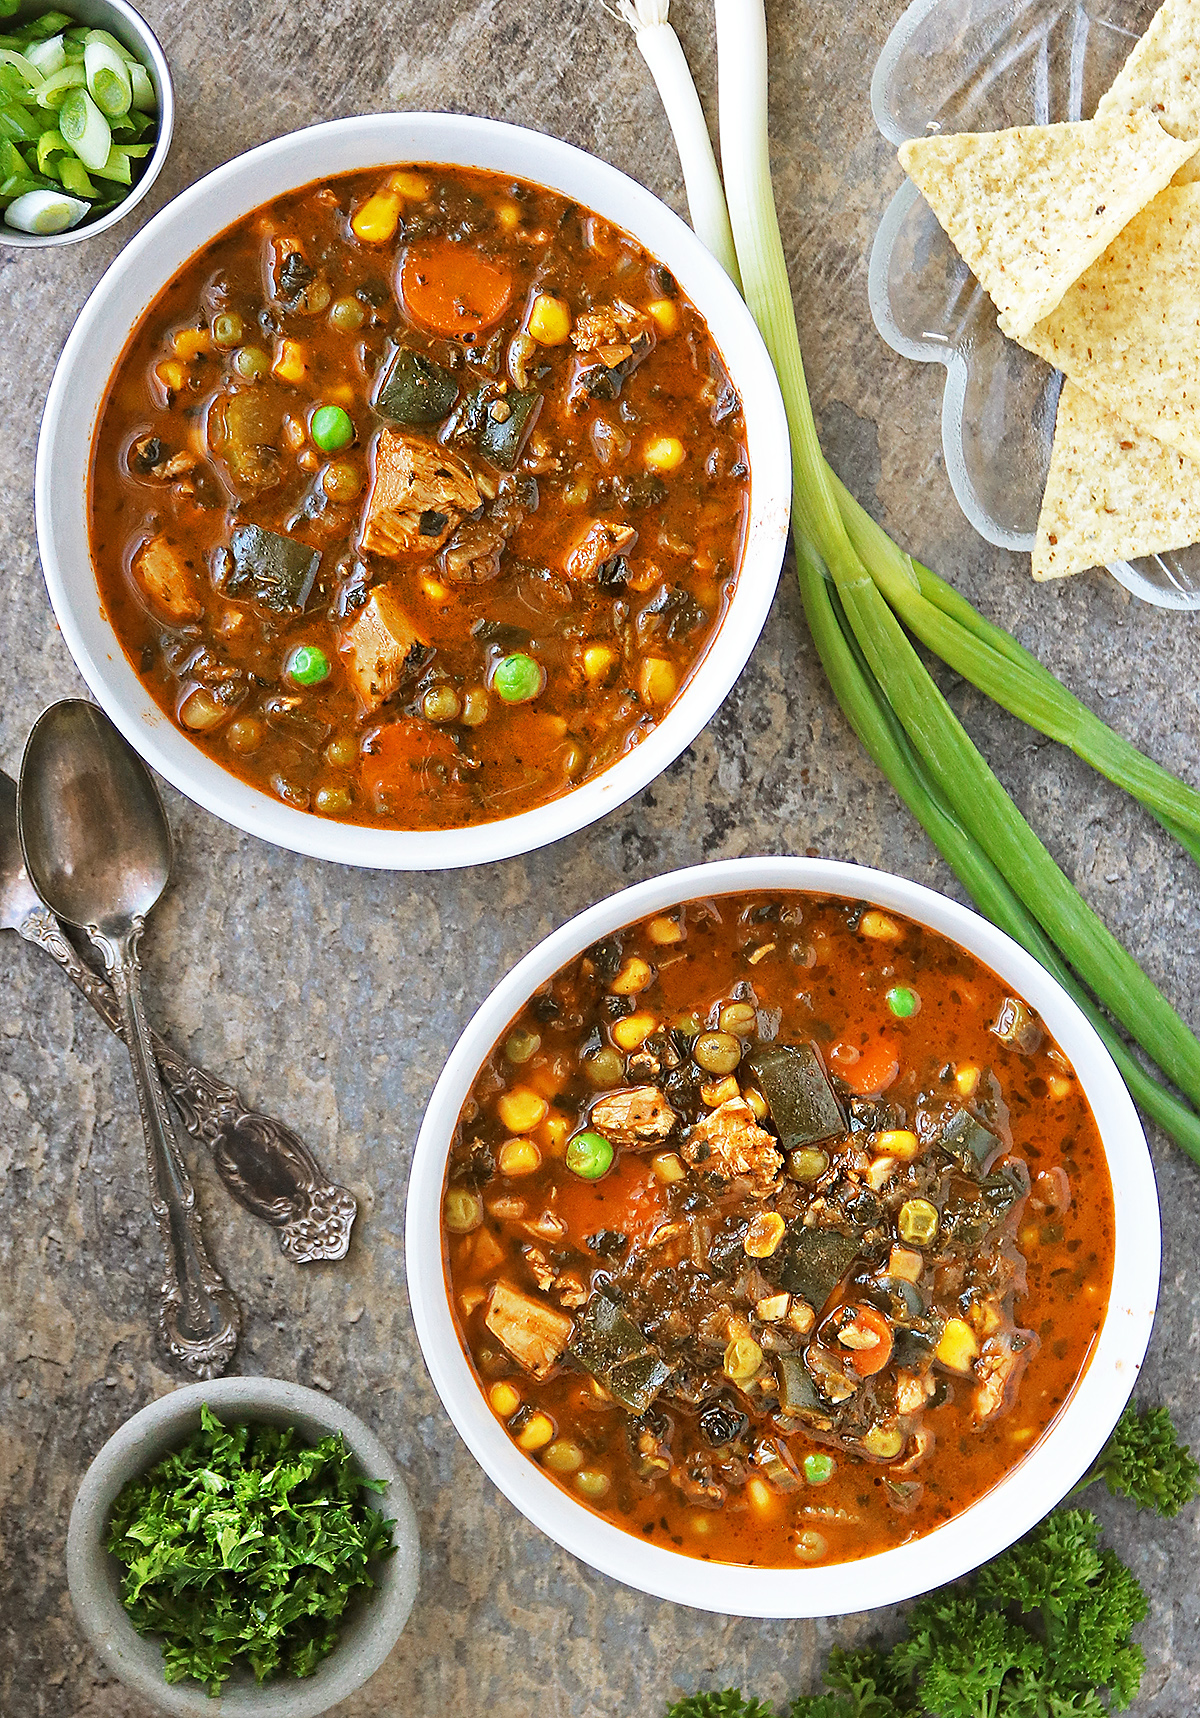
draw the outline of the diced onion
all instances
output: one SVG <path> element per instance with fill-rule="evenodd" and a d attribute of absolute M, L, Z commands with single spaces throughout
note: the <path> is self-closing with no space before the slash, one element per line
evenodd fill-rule
<path fill-rule="evenodd" d="M 7 225 L 18 230 L 34 234 L 46 235 L 65 231 L 77 224 L 89 211 L 89 203 L 59 192 L 36 188 L 16 198 L 5 211 L 4 220 Z"/>

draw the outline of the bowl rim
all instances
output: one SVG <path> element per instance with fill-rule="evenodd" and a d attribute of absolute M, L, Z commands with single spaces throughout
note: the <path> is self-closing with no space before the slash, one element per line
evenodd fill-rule
<path fill-rule="evenodd" d="M 0 243 L 15 249 L 47 249 L 76 243 L 105 232 L 127 216 L 147 194 L 161 173 L 173 140 L 176 101 L 173 80 L 168 60 L 157 35 L 144 16 L 126 0 L 71 0 L 106 15 L 106 27 L 142 58 L 155 86 L 158 103 L 158 135 L 143 172 L 125 197 L 97 221 L 84 221 L 76 227 L 54 234 L 23 233 L 0 221 Z M 35 0 L 27 7 L 21 7 L 12 21 L 19 20 L 27 9 L 34 17 L 55 9 L 53 0 Z M 81 18 L 92 28 L 101 27 Z"/>
<path fill-rule="evenodd" d="M 1159 1210 L 1153 1167 L 1136 1109 L 1105 1047 L 1073 1000 L 1028 953 L 989 921 L 932 889 L 892 874 L 840 861 L 791 857 L 746 857 L 690 867 L 643 881 L 591 906 L 542 940 L 503 977 L 464 1028 L 434 1089 L 416 1143 L 407 1200 L 406 1249 L 410 1301 L 422 1353 L 443 1405 L 473 1455 L 510 1502 L 554 1541 L 597 1570 L 653 1596 L 703 1609 L 750 1617 L 813 1617 L 858 1612 L 904 1601 L 972 1570 L 1015 1541 L 1061 1500 L 1097 1455 L 1131 1393 L 1149 1340 L 1157 1300 L 1161 1242 Z M 966 948 L 1033 1004 L 1073 1065 L 1097 1120 L 1114 1187 L 1115 1227 L 1113 1288 L 1088 1368 L 1047 1432 L 1025 1459 L 977 1502 L 917 1541 L 844 1564 L 781 1570 L 701 1561 L 645 1542 L 594 1514 L 563 1491 L 514 1446 L 489 1409 L 461 1347 L 450 1307 L 442 1257 L 440 1214 L 445 1163 L 459 1111 L 478 1070 L 501 1033 L 536 987 L 599 937 L 684 901 L 755 889 L 781 889 L 849 897 L 904 914 Z"/>
<path fill-rule="evenodd" d="M 204 176 L 159 211 L 114 260 L 83 307 L 60 356 L 47 396 L 36 456 L 35 505 L 38 545 L 50 600 L 71 655 L 95 697 L 146 761 L 189 798 L 232 825 L 292 851 L 348 864 L 403 870 L 447 869 L 512 857 L 574 833 L 628 801 L 678 758 L 720 707 L 754 649 L 776 590 L 788 531 L 791 475 L 786 415 L 773 366 L 753 318 L 731 281 L 690 228 L 654 195 L 605 161 L 547 135 L 493 120 L 450 114 L 372 114 L 324 122 L 259 145 Z M 752 486 L 742 562 L 719 629 L 662 721 L 608 769 L 531 811 L 457 830 L 405 831 L 346 824 L 292 808 L 225 770 L 182 733 L 142 687 L 102 610 L 87 544 L 87 472 L 94 428 L 114 365 L 148 302 L 201 245 L 254 208 L 323 176 L 404 161 L 492 167 L 572 196 L 627 230 L 668 265 L 703 316 L 743 398 Z"/>
<path fill-rule="evenodd" d="M 190 1718 L 219 1711 L 227 1718 L 316 1718 L 359 1688 L 384 1662 L 404 1628 L 416 1597 L 419 1566 L 419 1527 L 406 1484 L 393 1457 L 363 1421 L 331 1397 L 287 1380 L 239 1375 L 183 1386 L 155 1399 L 125 1421 L 104 1444 L 88 1466 L 71 1509 L 66 1550 L 68 1585 L 77 1621 L 90 1642 L 120 1678 L 156 1708 Z M 199 1428 L 200 1407 L 206 1403 L 223 1418 L 298 1423 L 307 1436 L 341 1432 L 364 1474 L 387 1481 L 377 1505 L 395 1518 L 392 1539 L 398 1550 L 377 1569 L 374 1595 L 349 1639 L 342 1639 L 311 1677 L 267 1683 L 230 1682 L 217 1702 L 197 1682 L 166 1684 L 156 1641 L 136 1633 L 117 1596 L 115 1565 L 103 1545 L 111 1505 L 125 1483 L 154 1464 Z"/>

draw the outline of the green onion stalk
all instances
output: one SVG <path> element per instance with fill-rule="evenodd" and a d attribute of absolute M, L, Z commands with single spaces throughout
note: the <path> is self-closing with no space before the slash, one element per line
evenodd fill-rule
<path fill-rule="evenodd" d="M 1097 1028 L 1141 1108 L 1200 1163 L 1200 1116 L 1145 1068 L 1108 1018 L 1110 1013 L 1194 1106 L 1200 1104 L 1200 1044 L 1148 977 L 1078 894 L 1019 812 L 948 706 L 904 628 L 1013 714 L 1063 743 L 1137 798 L 1200 859 L 1200 796 L 1110 730 L 1009 634 L 985 620 L 955 590 L 901 551 L 847 492 L 823 459 L 810 403 L 772 190 L 768 152 L 766 23 L 762 0 L 715 0 L 719 70 L 720 139 L 728 199 L 728 228 L 695 225 L 720 261 L 724 229 L 732 231 L 741 286 L 778 372 L 790 426 L 793 470 L 792 519 L 801 594 L 814 642 L 836 696 L 859 739 L 983 911 L 1054 974 Z M 698 203 L 692 187 L 706 170 L 714 179 L 702 204 L 718 207 L 716 171 L 677 129 L 694 220 Z M 678 63 L 660 66 L 647 54 L 669 115 L 681 105 Z M 660 0 L 654 27 L 670 30 Z"/>

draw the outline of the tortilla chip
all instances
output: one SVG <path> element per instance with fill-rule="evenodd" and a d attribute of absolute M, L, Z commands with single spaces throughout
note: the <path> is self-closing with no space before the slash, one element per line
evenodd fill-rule
<path fill-rule="evenodd" d="M 1198 145 L 1170 137 L 1148 112 L 1097 120 L 1010 129 L 994 133 L 938 135 L 905 141 L 898 156 L 955 246 L 1001 312 L 1006 333 L 1025 333 L 1054 310 L 1069 287 L 1106 248 L 1133 216 L 1157 194 Z"/>
<path fill-rule="evenodd" d="M 1052 315 L 1019 340 L 1022 345 L 1058 368 L 1109 409 L 1192 458 L 1200 461 L 1200 185 L 1168 188 L 1137 216 L 1069 291 Z"/>
<path fill-rule="evenodd" d="M 1060 397 L 1051 461 L 1033 550 L 1032 571 L 1035 581 L 1065 576 L 1093 567 L 1186 547 L 1200 540 L 1200 465 L 1149 435 L 1141 434 L 1067 379 Z"/>
<path fill-rule="evenodd" d="M 1200 139 L 1200 10 L 1193 0 L 1165 0 L 1108 92 L 1101 99 L 1096 110 L 1096 118 L 1130 113 L 1143 108 L 1151 111 L 1170 135 L 1183 139 Z M 1200 161 L 1195 156 L 1178 170 L 1173 183 L 1179 184 L 1200 179 Z"/>

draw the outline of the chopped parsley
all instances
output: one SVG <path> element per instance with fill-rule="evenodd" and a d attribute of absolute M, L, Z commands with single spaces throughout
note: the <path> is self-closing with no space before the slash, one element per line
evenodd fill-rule
<path fill-rule="evenodd" d="M 235 1668 L 248 1667 L 260 1682 L 280 1673 L 308 1676 L 336 1644 L 338 1624 L 354 1592 L 374 1586 L 370 1564 L 393 1551 L 390 1522 L 363 1502 L 362 1493 L 383 1491 L 385 1482 L 360 1478 L 340 1432 L 307 1446 L 292 1428 L 240 1424 L 226 1426 L 204 1405 L 201 1428 L 184 1447 L 123 1487 L 110 1517 L 108 1549 L 122 1565 L 122 1601 L 138 1633 L 160 1637 L 166 1682 L 195 1678 L 216 1696 Z"/>

